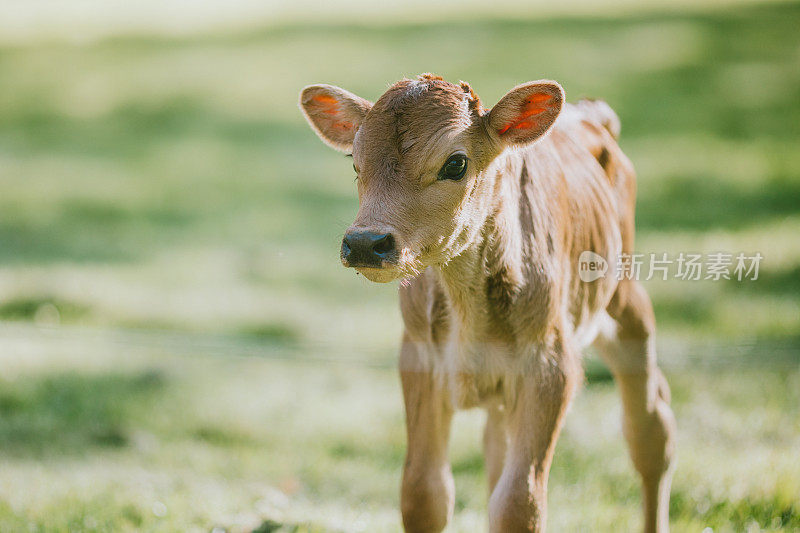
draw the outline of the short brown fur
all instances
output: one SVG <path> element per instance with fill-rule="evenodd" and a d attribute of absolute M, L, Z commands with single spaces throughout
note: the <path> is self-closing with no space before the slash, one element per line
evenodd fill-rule
<path fill-rule="evenodd" d="M 634 465 L 642 477 L 645 532 L 668 531 L 668 503 L 676 427 L 669 406 L 669 389 L 656 364 L 654 346 L 655 323 L 649 299 L 640 285 L 630 280 L 618 282 L 613 274 L 587 284 L 578 277 L 578 256 L 586 249 L 610 259 L 633 250 L 635 187 L 634 169 L 618 146 L 619 120 L 602 100 L 566 104 L 559 84 L 545 80 L 517 86 L 488 112 L 468 84 L 455 85 L 428 73 L 415 80 L 397 81 L 374 105 L 333 86 L 309 86 L 301 94 L 301 108 L 312 126 L 329 145 L 352 154 L 358 174 L 359 212 L 350 230 L 390 231 L 397 243 L 398 259 L 358 270 L 374 282 L 401 279 L 400 300 L 405 327 L 400 356 L 400 370 L 405 400 L 408 446 L 401 493 L 401 507 L 405 531 L 442 531 L 453 512 L 454 492 L 447 453 L 450 424 L 454 410 L 482 406 L 488 414 L 484 440 L 489 487 L 489 527 L 492 532 L 544 531 L 547 481 L 557 438 L 570 400 L 581 379 L 580 352 L 594 340 L 615 377 L 623 399 L 624 431 Z M 468 157 L 466 174 L 459 180 L 442 180 L 438 170 L 453 153 Z M 336 99 L 336 105 L 314 103 L 320 94 Z M 348 124 L 357 125 L 350 136 L 342 135 Z"/>

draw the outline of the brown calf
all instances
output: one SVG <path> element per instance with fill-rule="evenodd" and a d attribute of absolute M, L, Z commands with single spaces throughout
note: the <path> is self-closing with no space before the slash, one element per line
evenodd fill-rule
<path fill-rule="evenodd" d="M 574 390 L 582 378 L 580 353 L 593 340 L 613 373 L 622 394 L 625 435 L 633 462 L 643 479 L 644 531 L 667 532 L 669 491 L 675 443 L 675 422 L 669 406 L 669 387 L 656 365 L 654 316 L 648 296 L 638 282 L 607 276 L 583 283 L 578 274 L 578 256 L 587 249 L 609 259 L 614 273 L 614 258 L 633 251 L 635 178 L 632 166 L 618 146 L 619 121 L 611 109 L 600 100 L 566 104 L 561 86 L 553 81 L 530 82 L 512 89 L 489 111 L 465 82 L 458 86 L 428 74 L 396 83 L 374 104 L 333 85 L 312 85 L 301 91 L 300 108 L 323 142 L 352 155 L 358 178 L 359 211 L 342 244 L 341 261 L 375 282 L 401 279 L 400 298 L 405 328 L 399 360 L 406 410 L 408 448 L 402 483 L 402 515 L 406 532 L 442 531 L 454 511 L 454 485 L 446 453 L 453 410 L 481 406 L 489 412 L 483 440 L 490 488 L 489 517 L 491 532 L 544 531 L 547 481 L 557 437 Z"/>

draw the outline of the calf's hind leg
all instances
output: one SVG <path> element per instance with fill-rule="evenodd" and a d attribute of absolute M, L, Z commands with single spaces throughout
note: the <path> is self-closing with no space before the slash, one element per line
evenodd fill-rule
<path fill-rule="evenodd" d="M 643 487 L 644 531 L 648 533 L 666 533 L 669 528 L 669 499 L 675 443 L 676 426 L 673 414 L 669 406 L 670 396 L 667 382 L 656 364 L 655 341 L 655 321 L 651 303 L 644 289 L 637 282 L 625 280 L 621 283 L 608 309 L 616 327 L 598 339 L 596 345 L 613 374 L 620 391 L 623 405 L 623 430 L 634 466 L 641 476 Z"/>
<path fill-rule="evenodd" d="M 452 515 L 454 506 L 454 484 L 447 454 L 450 429 L 453 412 L 446 387 L 433 375 L 431 359 L 433 347 L 426 343 L 413 342 L 406 333 L 403 340 L 400 357 L 400 370 L 406 413 L 407 439 L 407 454 L 403 473 L 401 493 L 401 507 L 405 531 L 409 533 L 437 533 L 443 530 Z"/>

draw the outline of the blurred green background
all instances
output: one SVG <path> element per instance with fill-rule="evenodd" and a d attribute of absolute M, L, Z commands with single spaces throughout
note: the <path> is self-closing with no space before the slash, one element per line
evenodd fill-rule
<path fill-rule="evenodd" d="M 800 54 L 800 4 L 709 1 L 695 5 L 576 4 L 559 12 L 516 4 L 496 9 L 472 2 L 426 14 L 419 2 L 355 18 L 357 0 L 331 15 L 255 18 L 237 26 L 227 19 L 189 31 L 97 28 L 97 32 L 44 31 L 0 26 L 0 531 L 115 531 L 124 530 L 399 531 L 398 491 L 404 446 L 402 403 L 393 365 L 401 328 L 395 285 L 372 285 L 339 266 L 339 240 L 358 208 L 350 161 L 321 144 L 296 109 L 297 92 L 307 83 L 332 82 L 374 101 L 393 80 L 431 70 L 452 81 L 466 79 L 490 106 L 515 84 L 544 77 L 560 80 L 570 101 L 586 96 L 605 98 L 622 118 L 621 144 L 638 170 L 637 250 L 648 252 L 759 252 L 764 256 L 758 281 L 646 282 L 656 307 L 661 362 L 672 384 L 681 440 L 670 514 L 676 531 L 800 530 Z M 552 531 L 629 531 L 639 528 L 639 489 L 620 436 L 619 405 L 609 374 L 590 355 L 586 386 L 574 403 L 552 467 L 549 520 Z M 486 491 L 480 447 L 481 412 L 458 416 L 451 449 L 458 496 L 452 532 L 484 529 Z"/>

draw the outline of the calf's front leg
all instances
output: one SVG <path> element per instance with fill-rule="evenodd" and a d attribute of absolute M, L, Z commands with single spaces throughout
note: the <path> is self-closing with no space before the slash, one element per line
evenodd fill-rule
<path fill-rule="evenodd" d="M 540 532 L 545 530 L 547 503 L 547 482 L 555 446 L 569 402 L 579 375 L 577 365 L 570 361 L 569 364 L 561 364 L 542 369 L 529 376 L 520 376 L 517 382 L 517 395 L 508 414 L 509 445 L 502 474 L 490 498 L 489 509 L 490 532 L 497 533 Z"/>
<path fill-rule="evenodd" d="M 483 439 L 483 443 L 489 493 L 491 495 L 502 473 L 504 464 L 507 445 L 506 423 L 505 418 L 505 412 L 502 406 L 495 403 L 486 406 L 487 416 Z"/>
<path fill-rule="evenodd" d="M 433 346 L 426 343 L 416 343 L 405 334 L 400 357 L 400 371 L 405 404 L 407 433 L 407 453 L 403 474 L 401 494 L 401 507 L 405 531 L 409 533 L 430 533 L 442 531 L 452 516 L 454 504 L 454 485 L 447 452 L 453 410 L 445 384 L 432 373 Z"/>

